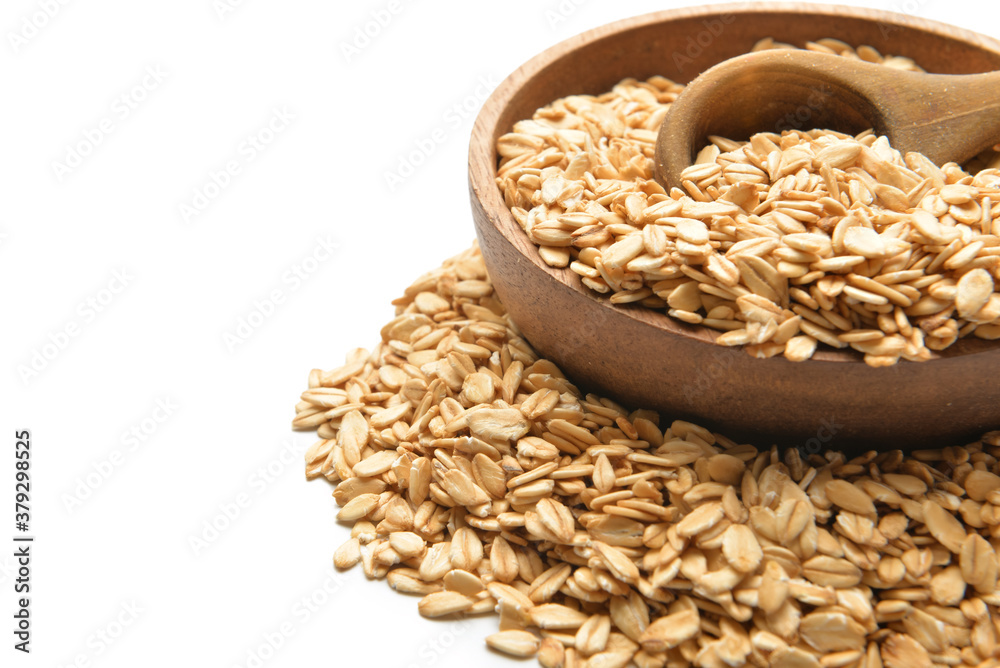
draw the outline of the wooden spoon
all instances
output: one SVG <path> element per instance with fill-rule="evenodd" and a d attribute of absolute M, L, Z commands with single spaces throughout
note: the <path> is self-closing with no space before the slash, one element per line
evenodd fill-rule
<path fill-rule="evenodd" d="M 758 132 L 821 128 L 855 134 L 870 128 L 880 135 L 886 135 L 893 147 L 903 152 L 918 151 L 939 165 L 952 161 L 962 163 L 1000 141 L 1000 72 L 969 75 L 946 75 L 912 72 L 837 56 L 800 50 L 767 50 L 732 58 L 707 70 L 691 82 L 672 105 L 660 129 L 657 144 L 657 178 L 663 185 L 681 187 L 681 174 L 713 134 L 741 141 Z"/>
<path fill-rule="evenodd" d="M 828 448 L 939 448 L 967 443 L 1000 426 L 1000 344 L 966 336 L 928 363 L 903 362 L 887 368 L 870 368 L 854 350 L 818 350 L 810 361 L 796 364 L 781 357 L 762 360 L 712 342 L 719 333 L 670 318 L 666 313 L 635 305 L 617 305 L 586 287 L 571 269 L 548 266 L 514 217 L 498 184 L 498 139 L 541 107 L 565 95 L 604 93 L 626 77 L 643 80 L 658 74 L 682 84 L 718 63 L 747 52 L 764 35 L 799 45 L 828 36 L 855 44 L 869 44 L 881 52 L 913 56 L 931 70 L 964 74 L 1000 70 L 1000 40 L 923 19 L 856 7 L 794 3 L 746 2 L 669 10 L 600 27 L 552 47 L 513 72 L 484 105 L 470 137 L 469 164 L 470 195 L 477 234 L 496 294 L 532 348 L 553 362 L 580 388 L 613 398 L 625 406 L 660 410 L 662 430 L 675 419 L 687 419 L 738 440 L 767 447 L 773 443 L 800 447 L 805 454 Z M 726 32 L 699 46 L 694 38 L 722 24 Z M 738 109 L 753 91 L 728 92 Z M 750 126 L 744 137 L 763 128 Z M 808 92 L 789 111 L 808 100 Z"/>

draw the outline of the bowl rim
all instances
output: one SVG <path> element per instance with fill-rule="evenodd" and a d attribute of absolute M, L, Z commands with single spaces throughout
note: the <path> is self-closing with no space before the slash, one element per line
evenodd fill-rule
<path fill-rule="evenodd" d="M 938 21 L 900 13 L 854 6 L 783 2 L 727 3 L 678 8 L 643 14 L 611 22 L 579 33 L 551 46 L 529 59 L 503 79 L 483 105 L 476 119 L 470 136 L 468 173 L 470 194 L 482 209 L 486 217 L 506 241 L 520 249 L 512 240 L 521 237 L 535 252 L 521 254 L 552 281 L 552 289 L 568 289 L 608 310 L 611 317 L 616 314 L 633 320 L 640 324 L 716 347 L 715 338 L 723 333 L 698 325 L 691 325 L 670 317 L 664 312 L 637 305 L 616 305 L 582 285 L 578 276 L 568 268 L 552 268 L 544 262 L 507 207 L 495 182 L 498 158 L 495 142 L 502 113 L 522 87 L 546 68 L 595 42 L 622 33 L 669 21 L 704 18 L 728 14 L 741 15 L 780 13 L 824 17 L 850 17 L 886 25 L 917 30 L 965 43 L 1000 56 L 1000 39 Z M 1000 349 L 995 342 L 965 336 L 930 360 L 996 353 Z M 808 362 L 864 364 L 863 354 L 850 348 L 833 350 L 820 347 Z M 899 363 L 914 363 L 900 358 Z"/>

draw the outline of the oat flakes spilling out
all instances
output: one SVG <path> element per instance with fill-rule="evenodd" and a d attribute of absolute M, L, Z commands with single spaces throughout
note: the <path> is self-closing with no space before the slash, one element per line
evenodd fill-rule
<path fill-rule="evenodd" d="M 569 96 L 544 107 L 498 140 L 500 162 L 497 181 L 514 216 L 549 266 L 570 268 L 590 290 L 609 295 L 613 304 L 637 303 L 666 311 L 674 318 L 723 332 L 716 343 L 744 347 L 749 354 L 763 358 L 783 354 L 793 362 L 809 359 L 819 344 L 860 351 L 871 366 L 893 365 L 900 359 L 926 361 L 964 335 L 1000 340 L 1000 158 L 992 151 L 973 161 L 974 174 L 951 162 L 939 168 L 919 153 L 901 154 L 869 131 L 856 137 L 822 130 L 761 133 L 742 143 L 716 136 L 682 175 L 684 188 L 666 192 L 653 177 L 656 136 L 667 111 L 684 87 L 660 76 L 642 82 L 627 78 L 603 96 Z M 919 69 L 910 59 L 882 56 L 870 47 L 853 48 L 836 40 L 819 40 L 806 48 L 906 69 Z M 764 39 L 756 48 L 795 48 Z"/>
<path fill-rule="evenodd" d="M 730 666 L 899 668 L 1000 665 L 1000 597 L 996 548 L 1000 539 L 1000 431 L 960 449 L 872 452 L 850 459 L 838 451 L 810 456 L 741 444 L 689 422 L 663 420 L 655 411 L 627 409 L 608 399 L 582 394 L 553 364 L 532 352 L 495 297 L 477 247 L 418 280 L 395 303 L 398 315 L 381 330 L 381 340 L 372 351 L 357 349 L 338 370 L 311 372 L 292 426 L 316 430 L 320 439 L 306 452 L 306 474 L 334 482 L 340 520 L 353 525 L 352 536 L 333 556 L 338 569 L 361 565 L 369 578 L 385 579 L 396 591 L 421 596 L 416 608 L 426 617 L 499 613 L 499 631 L 486 639 L 487 646 L 514 657 L 535 657 L 545 668 Z"/>

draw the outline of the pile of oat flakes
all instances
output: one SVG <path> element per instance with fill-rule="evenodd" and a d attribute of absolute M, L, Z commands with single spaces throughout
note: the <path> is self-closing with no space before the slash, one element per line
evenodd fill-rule
<path fill-rule="evenodd" d="M 311 372 L 292 426 L 316 431 L 320 439 L 306 453 L 307 477 L 333 481 L 340 520 L 353 525 L 351 537 L 333 556 L 338 569 L 361 564 L 366 575 L 420 598 L 416 608 L 426 617 L 498 613 L 500 630 L 485 640 L 491 648 L 516 657 L 534 656 L 546 668 L 728 666 L 909 668 L 958 665 L 1000 666 L 996 545 L 1000 532 L 1000 431 L 965 447 L 912 452 L 871 452 L 849 459 L 839 452 L 810 455 L 738 443 L 698 426 L 581 392 L 554 364 L 535 355 L 495 297 L 478 249 L 473 248 L 417 281 L 395 303 L 398 315 L 384 327 L 374 350 L 354 350 L 340 369 Z"/>

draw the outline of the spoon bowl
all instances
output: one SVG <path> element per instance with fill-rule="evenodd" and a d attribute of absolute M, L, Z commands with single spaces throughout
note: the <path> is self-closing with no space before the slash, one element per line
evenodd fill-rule
<path fill-rule="evenodd" d="M 888 138 L 894 149 L 924 153 L 933 163 L 964 162 L 1000 142 L 1000 72 L 965 75 L 946 75 L 912 72 L 822 53 L 781 49 L 744 54 L 716 65 L 692 80 L 671 106 L 657 140 L 657 178 L 663 185 L 681 187 L 681 174 L 712 134 L 742 141 L 756 133 L 818 128 L 854 134 L 870 129 Z"/>
<path fill-rule="evenodd" d="M 539 353 L 552 360 L 582 389 L 598 392 L 630 407 L 659 409 L 664 420 L 690 419 L 730 436 L 765 446 L 775 443 L 799 447 L 805 454 L 833 446 L 847 448 L 940 447 L 968 442 L 988 430 L 1000 428 L 1000 386 L 994 376 L 1000 368 L 1000 344 L 971 338 L 962 339 L 932 361 L 875 368 L 865 365 L 860 354 L 849 350 L 820 350 L 808 362 L 792 363 L 780 357 L 762 360 L 713 343 L 718 332 L 670 319 L 666 314 L 638 306 L 615 305 L 584 287 L 575 272 L 546 265 L 507 207 L 497 185 L 497 139 L 538 108 L 569 94 L 602 94 L 626 77 L 644 79 L 659 74 L 684 84 L 712 66 L 749 51 L 758 40 L 768 36 L 800 46 L 827 36 L 857 45 L 868 44 L 885 53 L 911 57 L 930 71 L 951 74 L 974 74 L 1000 69 L 1000 41 L 923 19 L 857 8 L 793 4 L 756 3 L 683 9 L 642 16 L 598 28 L 560 43 L 527 62 L 502 82 L 478 115 L 470 140 L 469 193 L 477 234 L 495 290 L 524 336 Z"/>

